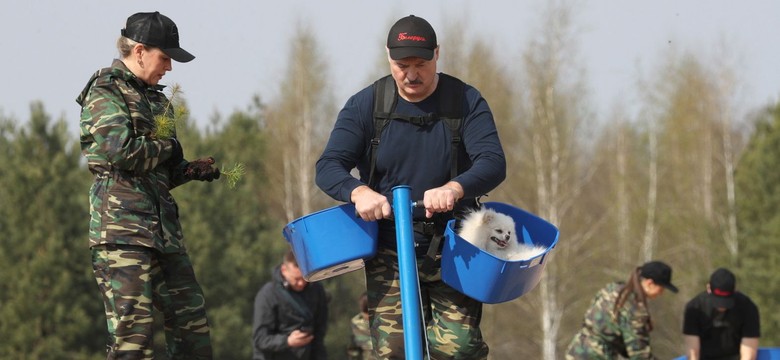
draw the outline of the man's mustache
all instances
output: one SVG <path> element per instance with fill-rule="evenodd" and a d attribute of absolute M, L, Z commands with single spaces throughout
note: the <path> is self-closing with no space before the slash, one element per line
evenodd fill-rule
<path fill-rule="evenodd" d="M 418 80 L 406 81 L 407 86 L 408 85 L 421 85 L 424 83 L 421 80 L 417 79 Z"/>

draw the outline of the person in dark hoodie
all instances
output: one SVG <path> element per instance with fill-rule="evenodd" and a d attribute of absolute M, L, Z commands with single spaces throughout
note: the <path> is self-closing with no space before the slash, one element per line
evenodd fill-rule
<path fill-rule="evenodd" d="M 284 256 L 282 263 L 273 270 L 272 279 L 261 288 L 255 297 L 253 323 L 253 360 L 293 360 L 302 359 L 313 360 L 327 359 L 327 353 L 324 344 L 324 339 L 327 331 L 328 301 L 327 294 L 320 283 L 308 283 L 303 277 L 293 252 L 289 250 Z"/>

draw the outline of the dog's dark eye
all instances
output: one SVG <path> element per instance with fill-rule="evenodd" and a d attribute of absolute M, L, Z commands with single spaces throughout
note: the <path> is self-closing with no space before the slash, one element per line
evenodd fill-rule
<path fill-rule="evenodd" d="M 496 229 L 496 232 L 500 234 L 504 233 L 503 232 L 503 230 L 501 229 Z"/>

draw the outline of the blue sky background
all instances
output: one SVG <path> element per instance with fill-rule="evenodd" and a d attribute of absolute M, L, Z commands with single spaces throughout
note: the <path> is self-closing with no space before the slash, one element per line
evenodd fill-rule
<path fill-rule="evenodd" d="M 174 70 L 163 79 L 164 84 L 181 84 L 193 116 L 199 124 L 205 124 L 215 110 L 226 116 L 235 109 L 244 109 L 256 93 L 265 101 L 273 99 L 284 75 L 290 40 L 299 24 L 309 25 L 319 42 L 319 49 L 328 65 L 336 103 L 341 106 L 347 97 L 367 84 L 385 40 L 388 27 L 393 20 L 409 14 L 425 17 L 437 30 L 441 44 L 446 38 L 445 27 L 453 23 L 466 26 L 470 34 L 490 41 L 508 61 L 519 58 L 530 37 L 537 35 L 542 24 L 540 15 L 548 0 L 524 0 L 374 1 L 340 0 L 316 1 L 294 0 L 271 1 L 255 0 L 189 1 L 5 0 L 0 5 L 0 64 L 3 74 L 0 90 L 0 114 L 24 121 L 29 117 L 29 103 L 40 99 L 55 117 L 66 116 L 75 129 L 80 111 L 74 99 L 94 71 L 109 64 L 116 55 L 115 42 L 127 17 L 134 12 L 158 10 L 173 19 L 179 27 L 182 47 L 196 55 L 196 60 L 186 64 L 174 63 Z M 653 74 L 671 47 L 695 54 L 706 61 L 716 61 L 720 44 L 726 44 L 730 62 L 738 66 L 737 74 L 741 83 L 739 105 L 746 111 L 777 100 L 780 90 L 780 0 L 718 0 L 696 1 L 674 0 L 585 0 L 574 2 L 576 27 L 579 31 L 579 51 L 596 111 L 602 116 L 616 103 L 635 91 L 638 77 Z"/>

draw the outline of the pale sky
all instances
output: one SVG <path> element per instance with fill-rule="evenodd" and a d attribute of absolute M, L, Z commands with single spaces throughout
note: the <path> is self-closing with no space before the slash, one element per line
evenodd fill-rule
<path fill-rule="evenodd" d="M 437 31 L 440 44 L 446 40 L 445 28 L 452 23 L 465 22 L 471 35 L 490 41 L 509 64 L 518 60 L 530 37 L 539 34 L 542 9 L 549 0 L 440 0 L 432 1 L 284 0 L 276 1 L 252 0 L 191 1 L 3 0 L 0 4 L 0 64 L 3 74 L 0 90 L 0 113 L 25 122 L 29 117 L 29 102 L 40 99 L 53 117 L 66 116 L 75 133 L 80 109 L 74 100 L 93 72 L 110 64 L 118 54 L 114 44 L 128 16 L 136 12 L 157 10 L 173 19 L 179 28 L 181 46 L 197 57 L 187 64 L 174 63 L 174 69 L 160 83 L 181 85 L 193 116 L 199 124 L 205 124 L 216 110 L 226 117 L 234 110 L 247 108 L 256 93 L 266 102 L 275 98 L 284 74 L 289 48 L 288 43 L 300 23 L 310 26 L 319 43 L 319 49 L 329 67 L 334 99 L 339 107 L 352 94 L 367 85 L 393 20 L 412 13 L 427 19 Z M 747 111 L 777 100 L 780 90 L 780 0 L 585 0 L 576 2 L 575 21 L 579 34 L 579 65 L 586 70 L 586 85 L 601 117 L 616 103 L 631 101 L 639 76 L 654 75 L 671 47 L 694 54 L 706 62 L 716 59 L 720 45 L 726 43 L 731 63 L 736 63 L 741 87 L 740 105 Z"/>

